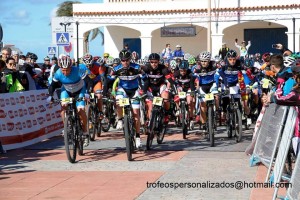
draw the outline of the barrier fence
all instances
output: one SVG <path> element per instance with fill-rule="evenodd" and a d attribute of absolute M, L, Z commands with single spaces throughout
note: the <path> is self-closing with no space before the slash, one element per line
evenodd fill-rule
<path fill-rule="evenodd" d="M 253 166 L 259 163 L 263 163 L 266 167 L 270 167 L 270 163 L 274 158 L 275 149 L 278 145 L 279 139 L 283 128 L 285 123 L 287 112 L 288 106 L 279 106 L 275 104 L 270 104 L 267 108 L 261 121 L 261 125 L 257 134 L 256 142 L 253 153 L 250 159 L 250 166 Z"/>
<path fill-rule="evenodd" d="M 61 110 L 59 103 L 53 104 L 47 104 L 46 100 L 48 91 L 46 90 L 39 90 L 2 94 L 0 94 L 0 140 L 5 151 L 30 145 L 60 134 L 63 127 L 63 125 L 60 114 Z"/>

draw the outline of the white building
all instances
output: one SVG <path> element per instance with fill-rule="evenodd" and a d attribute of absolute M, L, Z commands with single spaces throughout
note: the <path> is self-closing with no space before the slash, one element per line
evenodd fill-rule
<path fill-rule="evenodd" d="M 275 51 L 270 46 L 275 43 L 281 43 L 286 45 L 291 50 L 299 51 L 300 12 L 300 4 L 299 0 L 288 0 L 284 1 L 278 0 L 211 0 L 211 9 L 208 9 L 209 5 L 209 0 L 104 0 L 104 3 L 94 4 L 73 4 L 73 14 L 74 20 L 79 22 L 78 30 L 79 46 L 79 56 L 82 56 L 83 50 L 83 34 L 87 31 L 99 27 L 104 27 L 104 52 L 109 52 L 112 56 L 117 56 L 120 50 L 122 50 L 124 43 L 128 43 L 132 51 L 136 51 L 141 53 L 142 57 L 152 52 L 161 52 L 167 43 L 171 43 L 171 47 L 174 51 L 176 45 L 180 44 L 185 52 L 196 55 L 205 50 L 211 50 L 213 55 L 217 55 L 222 43 L 226 42 L 228 47 L 237 50 L 234 44 L 235 37 L 239 39 L 239 43 L 243 40 L 247 41 L 251 40 L 252 45 L 249 50 L 250 53 Z M 195 27 L 195 35 L 188 37 L 161 37 L 161 27 L 190 27 Z M 207 32 L 209 25 L 211 28 L 211 46 L 209 48 Z M 74 40 L 72 44 L 76 44 L 77 36 L 76 25 L 74 25 Z M 185 28 L 177 29 L 177 33 L 183 33 Z M 77 47 L 74 45 L 74 56 L 76 57 Z"/>

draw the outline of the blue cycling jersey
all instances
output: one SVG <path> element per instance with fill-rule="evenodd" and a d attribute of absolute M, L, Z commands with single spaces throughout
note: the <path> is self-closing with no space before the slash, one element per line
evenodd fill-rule
<path fill-rule="evenodd" d="M 73 93 L 79 91 L 83 86 L 84 88 L 85 84 L 83 80 L 88 73 L 89 75 L 89 70 L 87 69 L 85 65 L 79 65 L 79 67 L 72 66 L 71 73 L 67 76 L 66 76 L 62 73 L 61 69 L 57 70 L 54 76 L 53 81 L 58 82 L 58 81 L 61 82 L 65 89 L 69 92 Z"/>
<path fill-rule="evenodd" d="M 138 79 L 141 73 L 141 70 L 139 65 L 134 63 L 130 63 L 129 67 L 124 68 L 122 64 L 120 64 L 118 65 L 113 68 L 110 77 L 110 79 L 116 79 L 117 77 L 119 78 L 119 82 L 118 87 L 125 88 L 123 89 L 131 90 L 138 89 L 139 84 Z"/>

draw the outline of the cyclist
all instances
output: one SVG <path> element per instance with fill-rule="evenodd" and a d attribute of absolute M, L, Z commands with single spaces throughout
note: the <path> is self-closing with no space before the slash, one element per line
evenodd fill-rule
<path fill-rule="evenodd" d="M 236 102 L 238 102 L 240 110 L 241 110 L 241 106 L 240 101 L 241 96 L 239 90 L 242 89 L 242 91 L 245 87 L 243 80 L 243 76 L 241 72 L 241 64 L 240 60 L 237 59 L 237 55 L 236 51 L 233 50 L 229 50 L 226 56 L 225 65 L 220 68 L 218 72 L 219 76 L 222 78 L 223 86 L 222 84 L 222 89 L 233 87 L 232 89 L 235 90 L 234 98 Z M 230 100 L 228 96 L 226 95 L 222 97 L 222 106 L 223 110 L 222 115 L 222 119 L 226 118 L 225 117 L 224 112 L 225 112 Z M 216 78 L 216 84 L 218 87 L 219 83 L 219 78 Z M 249 110 L 248 108 L 248 112 L 249 114 Z"/>
<path fill-rule="evenodd" d="M 216 88 L 212 86 L 215 82 L 215 77 L 216 69 L 211 60 L 211 53 L 206 51 L 204 51 L 197 57 L 200 61 L 200 68 L 194 68 L 194 73 L 198 78 L 197 82 L 197 87 L 199 91 L 200 94 L 204 95 L 211 92 L 211 89 Z M 206 125 L 207 117 L 207 108 L 206 103 L 204 98 L 200 98 L 200 107 L 198 111 L 196 116 L 195 123 L 199 123 L 200 119 L 203 126 L 204 131 L 206 128 L 205 123 Z M 217 93 L 217 89 L 213 92 Z M 201 118 L 200 116 L 201 113 Z"/>
<path fill-rule="evenodd" d="M 149 63 L 144 66 L 143 70 L 146 76 L 146 79 L 144 80 L 143 93 L 148 95 L 147 96 L 146 102 L 147 108 L 147 114 L 149 121 L 152 110 L 152 100 L 154 96 L 160 96 L 164 99 L 169 99 L 169 89 L 167 86 L 166 81 L 173 83 L 173 81 L 171 77 L 170 72 L 164 65 L 159 63 L 160 59 L 160 58 L 159 54 L 155 53 L 151 53 L 149 56 Z M 170 102 L 165 101 L 164 103 L 164 107 L 166 111 L 166 114 L 164 119 L 164 123 L 167 124 L 169 120 L 168 115 L 170 107 Z"/>
<path fill-rule="evenodd" d="M 119 78 L 118 88 L 116 92 L 117 110 L 118 123 L 117 124 L 117 129 L 120 130 L 123 128 L 123 112 L 122 107 L 118 106 L 118 100 L 121 98 L 128 97 L 135 98 L 139 98 L 140 96 L 138 89 L 139 87 L 139 83 L 138 78 L 143 74 L 139 65 L 131 62 L 131 54 L 128 50 L 123 50 L 119 53 L 119 57 L 121 60 L 121 64 L 115 66 L 112 70 L 109 78 L 113 80 Z M 142 145 L 140 137 L 140 121 L 139 123 L 140 117 L 140 104 L 139 100 L 135 99 L 136 100 L 131 100 L 133 110 L 134 120 L 134 124 L 136 132 L 136 146 L 138 149 Z"/>
<path fill-rule="evenodd" d="M 69 56 L 61 55 L 58 61 L 58 65 L 60 68 L 55 73 L 53 79 L 49 88 L 49 96 L 47 100 L 49 102 L 53 102 L 53 95 L 56 88 L 60 87 L 59 81 L 62 85 L 61 90 L 61 94 L 60 99 L 62 100 L 66 99 L 70 97 L 77 97 L 81 98 L 85 96 L 86 90 L 86 85 L 84 80 L 89 72 L 89 70 L 83 65 L 78 67 L 72 66 L 72 62 Z M 80 101 L 76 103 L 78 111 L 79 116 L 81 120 L 82 124 L 83 133 L 86 137 L 84 141 L 84 147 L 89 145 L 87 125 L 87 117 L 85 111 L 85 105 L 84 101 Z M 61 116 L 64 122 L 65 111 L 67 108 L 67 104 L 62 101 L 62 107 Z"/>
<path fill-rule="evenodd" d="M 92 81 L 93 83 L 90 87 L 90 85 L 86 88 L 91 88 L 89 92 L 93 91 L 98 100 L 98 107 L 100 116 L 101 118 L 103 114 L 102 111 L 102 96 L 103 88 L 102 77 L 104 77 L 105 73 L 105 68 L 104 66 L 100 66 L 97 62 L 94 62 L 92 55 L 88 54 L 86 54 L 82 59 L 83 64 L 79 64 L 81 65 L 85 65 L 90 71 L 90 74 L 88 75 Z"/>
<path fill-rule="evenodd" d="M 193 123 L 193 118 L 194 114 L 193 114 L 195 105 L 194 107 L 195 102 L 194 98 L 195 92 L 195 78 L 192 73 L 190 69 L 189 70 L 189 65 L 188 61 L 183 60 L 179 65 L 179 70 L 174 72 L 175 85 L 176 83 L 177 91 L 179 92 L 183 91 L 187 93 L 187 101 L 189 109 L 190 122 Z M 178 109 L 179 109 L 179 98 L 176 94 L 174 100 Z M 193 126 L 192 123 L 191 126 Z"/>

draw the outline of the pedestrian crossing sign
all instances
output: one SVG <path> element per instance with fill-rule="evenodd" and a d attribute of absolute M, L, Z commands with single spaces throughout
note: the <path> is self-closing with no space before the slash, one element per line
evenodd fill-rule
<path fill-rule="evenodd" d="M 56 47 L 48 47 L 48 55 L 55 55 L 56 53 Z"/>
<path fill-rule="evenodd" d="M 56 42 L 58 46 L 68 46 L 70 42 L 69 37 L 69 33 L 63 32 L 65 33 L 56 33 Z"/>

